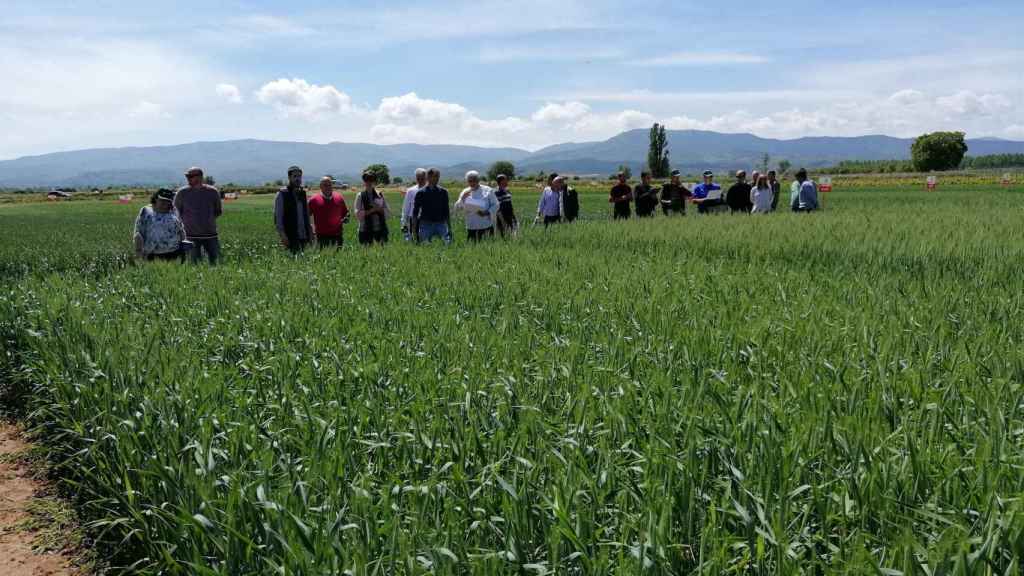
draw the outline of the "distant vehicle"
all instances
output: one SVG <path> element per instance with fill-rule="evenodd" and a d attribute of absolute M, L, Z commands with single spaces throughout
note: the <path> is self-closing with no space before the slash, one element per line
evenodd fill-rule
<path fill-rule="evenodd" d="M 59 189 L 54 189 L 47 194 L 47 198 L 52 200 L 69 199 L 72 197 L 72 194 Z"/>

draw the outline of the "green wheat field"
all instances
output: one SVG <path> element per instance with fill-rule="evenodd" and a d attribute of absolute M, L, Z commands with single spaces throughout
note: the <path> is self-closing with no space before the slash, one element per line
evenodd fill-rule
<path fill-rule="evenodd" d="M 1020 574 L 1024 540 L 1024 189 L 980 186 L 924 190 L 861 188 L 830 193 L 820 214 L 702 215 L 612 223 L 603 186 L 583 189 L 583 221 L 547 230 L 526 226 L 517 240 L 468 245 L 457 221 L 454 246 L 409 246 L 392 223 L 392 243 L 383 249 L 356 246 L 354 224 L 347 227 L 345 248 L 290 257 L 277 246 L 269 196 L 227 203 L 220 223 L 225 261 L 220 267 L 131 263 L 131 229 L 137 208 L 107 201 L 0 205 L 0 331 L 4 387 L 47 447 L 68 492 L 111 568 L 142 574 L 882 574 Z M 513 194 L 521 222 L 532 221 L 538 190 L 518 187 Z"/>

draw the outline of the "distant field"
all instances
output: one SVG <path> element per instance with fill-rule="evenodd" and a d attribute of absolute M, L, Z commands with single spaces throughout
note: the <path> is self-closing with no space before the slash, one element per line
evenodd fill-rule
<path fill-rule="evenodd" d="M 547 231 L 527 226 L 516 241 L 467 245 L 459 222 L 453 248 L 407 246 L 392 221 L 393 242 L 381 250 L 356 247 L 350 225 L 344 249 L 289 257 L 276 246 L 269 195 L 228 202 L 222 222 L 224 266 L 133 265 L 128 258 L 132 221 L 140 206 L 104 201 L 0 205 L 0 330 L 5 384 L 24 400 L 110 563 L 150 574 L 686 574 L 695 573 L 1016 574 L 1024 549 L 1024 187 L 941 180 L 938 192 L 918 185 L 839 185 L 814 215 L 711 216 L 611 223 L 605 185 L 583 185 L 583 221 Z M 513 191 L 520 220 L 531 221 L 539 190 L 521 185 Z"/>

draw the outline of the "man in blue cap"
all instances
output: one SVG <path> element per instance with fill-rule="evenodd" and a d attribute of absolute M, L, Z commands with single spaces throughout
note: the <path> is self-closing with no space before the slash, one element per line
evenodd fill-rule
<path fill-rule="evenodd" d="M 694 187 L 693 194 L 693 202 L 697 205 L 699 213 L 709 213 L 714 207 L 723 205 L 721 187 L 713 182 L 714 173 L 710 170 L 706 170 L 703 174 L 704 182 Z"/>

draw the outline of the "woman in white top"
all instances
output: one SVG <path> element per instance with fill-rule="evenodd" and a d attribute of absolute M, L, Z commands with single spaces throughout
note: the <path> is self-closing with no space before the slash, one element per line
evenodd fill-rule
<path fill-rule="evenodd" d="M 134 228 L 134 244 L 136 258 L 149 261 L 158 260 L 184 260 L 183 244 L 186 238 L 183 223 L 173 205 L 175 192 L 167 189 L 161 189 L 152 198 L 151 205 L 143 207 L 138 214 Z"/>
<path fill-rule="evenodd" d="M 500 202 L 490 187 L 480 185 L 480 177 L 477 171 L 469 171 L 466 175 L 466 180 L 468 187 L 464 189 L 455 205 L 455 209 L 465 213 L 468 240 L 475 242 L 487 236 L 493 236 L 497 220 L 496 216 Z"/>
<path fill-rule="evenodd" d="M 767 213 L 771 212 L 773 196 L 773 192 L 766 175 L 759 175 L 756 181 L 755 187 L 751 189 L 751 202 L 753 206 L 752 213 Z"/>

